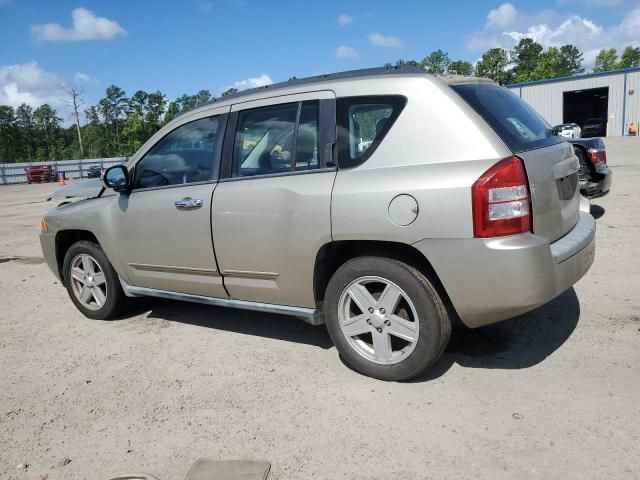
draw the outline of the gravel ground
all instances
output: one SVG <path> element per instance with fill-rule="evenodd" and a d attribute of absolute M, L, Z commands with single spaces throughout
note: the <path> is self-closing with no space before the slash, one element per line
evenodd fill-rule
<path fill-rule="evenodd" d="M 43 261 L 37 237 L 38 219 L 53 204 L 42 200 L 56 185 L 0 186 L 0 479 L 81 479 L 101 479 L 129 471 L 150 471 L 167 480 L 183 478 L 193 460 L 202 456 L 214 459 L 265 459 L 273 464 L 271 479 L 351 478 L 385 479 L 640 478 L 640 348 L 640 138 L 608 139 L 608 158 L 615 175 L 612 194 L 592 203 L 598 222 L 596 261 L 588 275 L 559 298 L 527 315 L 477 330 L 455 329 L 450 346 L 439 363 L 427 374 L 410 383 L 383 383 L 356 374 L 342 364 L 323 327 L 313 327 L 291 318 L 158 300 L 143 300 L 129 317 L 109 322 L 89 320 L 78 313 Z"/>

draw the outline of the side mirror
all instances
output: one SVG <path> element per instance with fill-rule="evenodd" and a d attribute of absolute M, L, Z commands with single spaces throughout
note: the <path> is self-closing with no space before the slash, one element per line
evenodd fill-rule
<path fill-rule="evenodd" d="M 113 189 L 118 192 L 129 191 L 131 186 L 128 173 L 127 167 L 123 165 L 115 165 L 105 170 L 102 179 L 105 187 Z"/>

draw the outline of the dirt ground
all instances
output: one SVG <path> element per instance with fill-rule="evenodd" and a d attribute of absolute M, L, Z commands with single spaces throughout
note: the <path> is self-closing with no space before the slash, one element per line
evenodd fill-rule
<path fill-rule="evenodd" d="M 615 174 L 612 194 L 592 202 L 598 225 L 596 261 L 588 275 L 559 298 L 527 315 L 477 330 L 455 329 L 450 346 L 439 363 L 427 374 L 410 383 L 383 383 L 354 373 L 342 364 L 323 327 L 313 327 L 291 318 L 158 300 L 144 300 L 128 318 L 107 322 L 86 319 L 76 309 L 42 260 L 38 239 L 38 218 L 53 205 L 43 199 L 56 185 L 0 186 L 0 479 L 37 479 L 47 474 L 49 479 L 101 479 L 130 471 L 149 471 L 166 480 L 182 479 L 196 457 L 219 459 L 264 459 L 273 463 L 271 479 L 460 479 L 473 478 L 606 479 L 640 478 L 640 138 L 607 140 L 609 162 Z"/>

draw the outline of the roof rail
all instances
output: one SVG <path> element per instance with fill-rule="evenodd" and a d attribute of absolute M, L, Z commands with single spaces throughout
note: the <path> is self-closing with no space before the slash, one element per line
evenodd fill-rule
<path fill-rule="evenodd" d="M 263 91 L 271 91 L 286 88 L 293 86 L 308 85 L 319 83 L 324 81 L 366 77 L 380 75 L 407 74 L 414 74 L 418 73 L 427 74 L 423 70 L 417 67 L 402 65 L 404 66 L 396 66 L 380 67 L 331 73 L 297 79 L 293 79 L 286 81 L 249 89 L 216 98 L 210 101 L 198 105 L 192 108 L 179 113 L 176 118 L 197 108 L 218 103 L 224 101 L 236 99 Z"/>

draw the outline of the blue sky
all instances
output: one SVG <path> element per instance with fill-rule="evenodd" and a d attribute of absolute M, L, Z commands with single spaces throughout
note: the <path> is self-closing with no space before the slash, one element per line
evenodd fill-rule
<path fill-rule="evenodd" d="M 522 36 L 531 36 L 545 45 L 576 44 L 584 51 L 587 67 L 591 64 L 598 48 L 640 44 L 640 1 L 628 0 L 471 1 L 459 2 L 330 0 L 319 2 L 240 0 L 123 1 L 63 0 L 0 0 L 0 103 L 16 103 L 22 100 L 34 104 L 48 101 L 60 107 L 59 83 L 75 84 L 83 88 L 87 103 L 96 102 L 111 83 L 119 85 L 130 95 L 137 89 L 165 92 L 169 99 L 205 88 L 217 95 L 230 85 L 247 86 L 328 72 L 382 65 L 399 58 L 420 59 L 434 49 L 442 48 L 454 59 L 477 60 L 485 50 L 494 46 L 509 48 Z"/>

